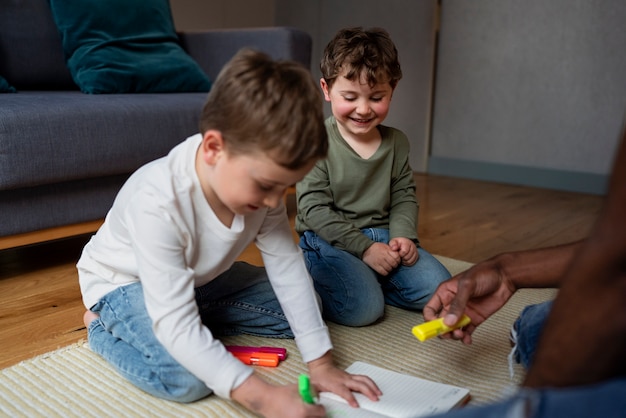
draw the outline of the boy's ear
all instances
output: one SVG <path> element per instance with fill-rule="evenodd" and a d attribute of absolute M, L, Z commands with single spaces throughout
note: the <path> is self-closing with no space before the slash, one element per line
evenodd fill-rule
<path fill-rule="evenodd" d="M 323 91 L 324 95 L 326 101 L 330 102 L 329 87 L 325 79 L 323 77 L 321 78 L 320 79 L 320 85 Z"/>
<path fill-rule="evenodd" d="M 204 133 L 202 142 L 200 147 L 200 151 L 202 154 L 202 159 L 205 163 L 210 164 L 214 164 L 217 160 L 225 151 L 225 146 L 223 137 L 220 131 L 214 130 L 209 130 Z"/>

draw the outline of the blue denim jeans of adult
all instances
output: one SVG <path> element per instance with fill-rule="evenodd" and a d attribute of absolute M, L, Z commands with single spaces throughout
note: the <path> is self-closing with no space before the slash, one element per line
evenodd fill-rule
<path fill-rule="evenodd" d="M 594 418 L 598 417 L 607 418 L 622 418 L 626 416 L 626 378 L 620 378 L 592 385 L 564 388 L 530 389 L 525 387 L 504 400 L 485 406 L 469 406 L 444 414 L 435 416 L 439 418 Z"/>
<path fill-rule="evenodd" d="M 176 361 L 157 339 L 152 330 L 152 321 L 145 308 L 142 284 L 136 283 L 118 288 L 103 297 L 91 310 L 100 316 L 88 326 L 89 347 L 117 369 L 119 373 L 140 389 L 157 397 L 180 402 L 191 402 L 209 395 L 212 391 L 206 385 Z M 263 268 L 238 261 L 232 268 L 204 286 L 196 288 L 196 301 L 203 321 L 215 335 L 233 335 L 243 333 L 267 337 L 292 338 L 293 334 L 278 302 Z"/>
<path fill-rule="evenodd" d="M 515 344 L 513 352 L 513 356 L 515 360 L 527 369 L 530 367 L 535 352 L 546 320 L 550 312 L 552 305 L 552 301 L 548 301 L 542 303 L 526 306 L 522 311 L 516 321 L 514 322 L 512 334 Z"/>
<path fill-rule="evenodd" d="M 377 273 L 357 257 L 346 251 L 336 248 L 311 231 L 305 231 L 300 240 L 300 246 L 303 251 L 307 267 L 313 279 L 316 290 L 322 301 L 322 311 L 325 319 L 344 325 L 353 326 L 364 326 L 374 322 L 383 316 L 385 304 L 412 310 L 421 310 L 428 301 L 439 284 L 450 277 L 450 273 L 438 260 L 422 248 L 418 247 L 419 259 L 413 266 L 400 265 L 386 277 Z M 389 230 L 369 228 L 361 231 L 375 242 L 389 243 Z"/>
<path fill-rule="evenodd" d="M 591 385 L 565 388 L 550 388 L 538 389 L 522 388 L 509 397 L 491 405 L 481 406 L 470 406 L 442 415 L 437 415 L 438 418 L 588 418 L 596 417 L 609 418 L 626 417 L 626 378 L 619 378 Z M 552 301 L 526 306 L 513 326 L 516 343 L 514 350 L 514 355 L 517 361 L 527 368 L 531 365 L 543 327 L 552 307 Z"/>

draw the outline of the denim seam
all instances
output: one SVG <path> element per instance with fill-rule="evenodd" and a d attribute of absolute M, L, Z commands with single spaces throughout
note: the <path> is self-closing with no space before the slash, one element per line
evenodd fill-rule
<path fill-rule="evenodd" d="M 281 313 L 261 307 L 254 305 L 237 301 L 216 301 L 212 302 L 206 302 L 202 305 L 201 309 L 202 311 L 207 310 L 213 307 L 233 307 L 252 312 L 256 312 L 271 315 L 276 318 L 286 319 L 285 315 Z"/>

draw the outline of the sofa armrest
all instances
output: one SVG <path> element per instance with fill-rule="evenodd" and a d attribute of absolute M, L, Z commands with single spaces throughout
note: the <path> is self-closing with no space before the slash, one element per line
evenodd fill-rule
<path fill-rule="evenodd" d="M 306 68 L 310 69 L 312 42 L 310 35 L 299 29 L 287 27 L 270 27 L 266 28 L 223 29 L 194 32 L 178 32 L 182 47 L 190 54 L 209 76 L 213 80 L 227 61 L 241 48 L 248 47 L 268 53 L 273 59 L 291 59 L 302 63 Z"/>

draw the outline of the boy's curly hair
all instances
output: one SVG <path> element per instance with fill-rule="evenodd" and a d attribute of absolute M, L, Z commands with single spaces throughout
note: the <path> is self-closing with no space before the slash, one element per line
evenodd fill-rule
<path fill-rule="evenodd" d="M 324 51 L 320 66 L 321 73 L 330 88 L 338 76 L 343 75 L 350 81 L 358 80 L 362 75 L 371 87 L 378 83 L 387 82 L 394 88 L 402 77 L 402 73 L 396 48 L 388 33 L 385 29 L 376 27 L 365 30 L 361 27 L 342 28 L 327 45 Z"/>
<path fill-rule="evenodd" d="M 324 121 L 321 93 L 309 70 L 297 62 L 285 60 L 277 61 L 270 58 L 267 54 L 249 49 L 242 49 L 224 67 L 213 84 L 200 118 L 200 131 L 204 134 L 207 130 L 214 129 L 220 131 L 224 139 L 228 151 L 234 154 L 247 154 L 260 151 L 269 153 L 276 163 L 290 169 L 298 169 L 310 162 L 325 157 L 328 149 L 328 141 Z"/>

